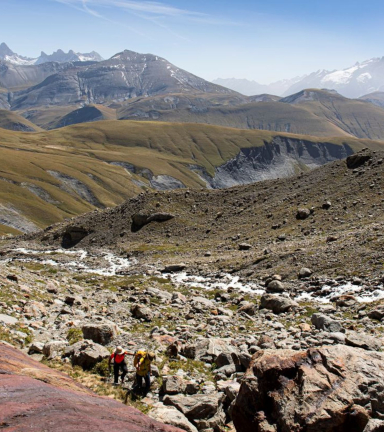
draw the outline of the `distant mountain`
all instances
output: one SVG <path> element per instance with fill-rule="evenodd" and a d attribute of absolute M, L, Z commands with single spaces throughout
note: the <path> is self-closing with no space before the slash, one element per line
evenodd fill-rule
<path fill-rule="evenodd" d="M 48 55 L 42 51 L 40 56 L 38 58 L 34 58 L 26 57 L 15 53 L 4 43 L 0 43 L 0 60 L 16 65 L 24 66 L 29 65 L 37 65 L 49 62 L 53 62 L 64 63 L 69 62 L 102 61 L 103 59 L 97 52 L 93 51 L 90 53 L 76 53 L 72 50 L 66 53 L 60 49 L 50 55 Z"/>
<path fill-rule="evenodd" d="M 304 77 L 298 77 L 291 79 L 281 80 L 268 85 L 264 85 L 260 84 L 255 81 L 244 79 L 238 79 L 234 78 L 226 79 L 219 78 L 213 81 L 213 83 L 223 86 L 238 92 L 245 95 L 250 96 L 264 94 L 269 94 L 281 96 L 292 86 L 297 82 L 301 80 Z"/>
<path fill-rule="evenodd" d="M 235 94 L 232 90 L 218 86 L 179 68 L 160 57 L 150 54 L 141 54 L 127 50 L 117 54 L 108 60 L 93 64 L 67 63 L 62 65 L 62 70 L 49 76 L 37 85 L 12 94 L 11 109 L 24 109 L 46 105 L 93 104 L 117 103 L 139 96 L 151 96 L 160 94 L 175 93 L 193 94 L 197 92 L 217 94 Z M 57 63 L 46 63 L 50 65 Z M 44 65 L 33 66 L 39 67 Z"/>
<path fill-rule="evenodd" d="M 384 57 L 380 58 L 374 58 L 361 63 L 357 63 L 353 66 L 346 69 L 333 71 L 321 70 L 313 73 L 305 77 L 301 80 L 291 86 L 285 91 L 284 95 L 287 95 L 298 92 L 306 88 L 324 88 L 337 90 L 341 95 L 351 98 L 357 98 L 363 95 L 374 92 L 384 90 Z"/>
<path fill-rule="evenodd" d="M 56 62 L 63 63 L 67 62 L 88 61 L 95 61 L 99 62 L 103 60 L 103 59 L 97 52 L 93 51 L 90 53 L 81 54 L 83 53 L 76 53 L 71 49 L 67 54 L 60 49 L 50 55 L 48 55 L 43 52 L 42 51 L 40 57 L 36 60 L 35 64 L 40 64 L 48 62 Z"/>
<path fill-rule="evenodd" d="M 374 92 L 360 97 L 359 99 L 364 101 L 369 102 L 377 106 L 384 108 L 384 92 L 381 92 L 377 91 L 379 92 Z"/>

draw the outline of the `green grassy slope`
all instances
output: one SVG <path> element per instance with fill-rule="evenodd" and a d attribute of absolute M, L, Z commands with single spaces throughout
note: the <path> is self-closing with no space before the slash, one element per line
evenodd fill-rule
<path fill-rule="evenodd" d="M 165 174 L 176 178 L 191 188 L 204 186 L 202 180 L 187 167 L 192 164 L 202 166 L 213 175 L 215 167 L 221 165 L 238 154 L 241 148 L 258 147 L 270 142 L 279 134 L 273 132 L 244 130 L 194 124 L 176 124 L 153 122 L 103 121 L 72 126 L 56 130 L 37 133 L 22 133 L 0 130 L 0 205 L 8 206 L 41 227 L 90 210 L 115 205 L 140 192 L 141 188 L 134 181 L 149 184 L 144 178 L 112 163 L 121 162 L 132 164 L 142 169 L 150 169 L 154 175 Z M 365 140 L 339 137 L 325 141 L 340 145 L 347 142 L 355 151 L 364 147 L 381 148 L 381 144 Z M 313 142 L 324 142 L 323 138 L 283 135 Z M 0 233 L 8 232 L 2 219 L 0 209 Z M 13 230 L 21 228 L 13 226 Z"/>

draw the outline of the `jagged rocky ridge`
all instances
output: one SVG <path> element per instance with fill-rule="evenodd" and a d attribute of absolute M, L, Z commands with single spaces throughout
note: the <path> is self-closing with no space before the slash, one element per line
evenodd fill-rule
<path fill-rule="evenodd" d="M 214 177 L 209 176 L 203 168 L 199 167 L 192 167 L 195 172 L 199 173 L 206 182 L 208 187 L 215 188 L 224 188 L 244 184 L 248 184 L 264 180 L 292 176 L 303 168 L 311 169 L 325 164 L 332 161 L 345 158 L 353 153 L 352 148 L 346 144 L 340 146 L 330 143 L 315 143 L 308 141 L 281 137 L 277 137 L 269 144 L 267 143 L 261 147 L 242 149 L 235 158 L 216 168 Z"/>

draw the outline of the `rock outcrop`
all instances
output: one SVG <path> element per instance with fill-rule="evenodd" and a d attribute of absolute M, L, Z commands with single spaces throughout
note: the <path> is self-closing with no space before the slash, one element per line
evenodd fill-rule
<path fill-rule="evenodd" d="M 181 429 L 165 425 L 153 420 L 134 409 L 116 401 L 96 395 L 67 376 L 35 361 L 16 349 L 0 342 L 0 386 L 2 390 L 0 394 L 0 429 L 14 431 L 30 431 L 40 432 L 44 430 L 48 431 L 104 431 L 119 430 L 127 432 L 181 432 Z"/>
<path fill-rule="evenodd" d="M 255 354 L 243 381 L 238 396 L 233 405 L 232 415 L 237 432 L 264 432 L 268 431 L 291 432 L 361 432 L 369 430 L 384 430 L 376 428 L 378 421 L 384 418 L 384 353 L 369 352 L 361 349 L 338 345 L 310 349 L 306 351 L 280 350 L 270 350 L 260 351 Z"/>

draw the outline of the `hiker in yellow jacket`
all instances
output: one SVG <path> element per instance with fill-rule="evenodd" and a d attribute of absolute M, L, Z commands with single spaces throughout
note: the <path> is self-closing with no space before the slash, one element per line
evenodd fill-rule
<path fill-rule="evenodd" d="M 136 352 L 134 359 L 134 366 L 136 370 L 136 379 L 138 388 L 142 388 L 142 381 L 144 377 L 145 383 L 145 392 L 148 392 L 150 389 L 151 364 L 155 357 L 155 354 L 152 352 L 147 352 L 143 350 L 140 350 Z"/>

